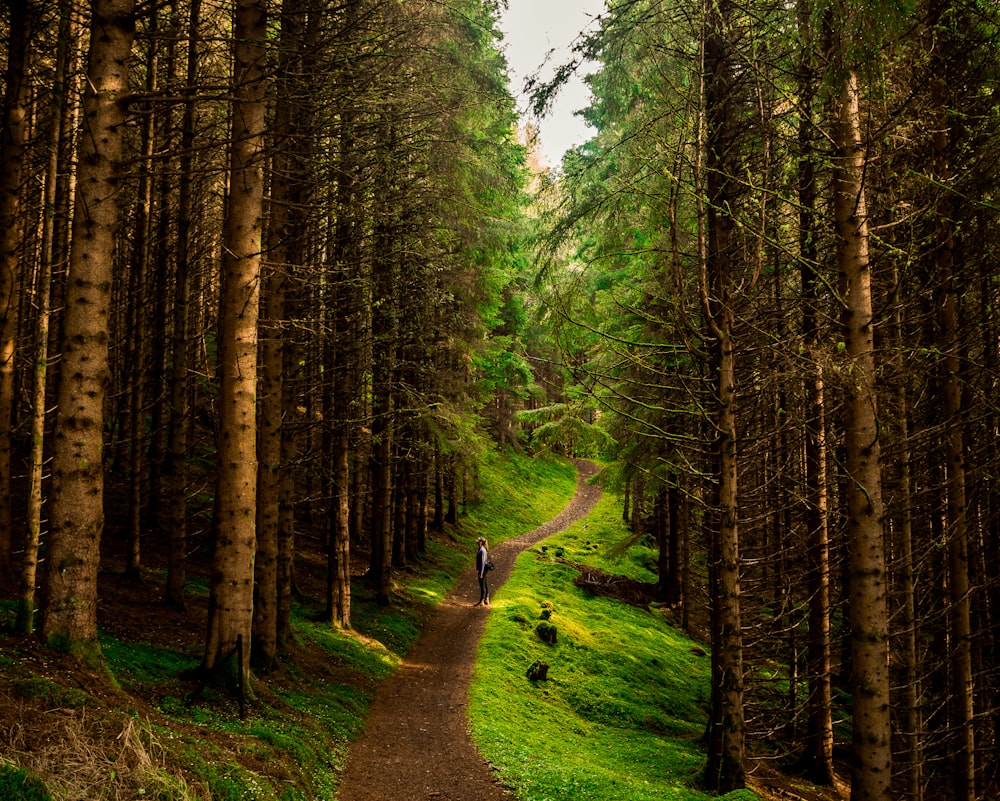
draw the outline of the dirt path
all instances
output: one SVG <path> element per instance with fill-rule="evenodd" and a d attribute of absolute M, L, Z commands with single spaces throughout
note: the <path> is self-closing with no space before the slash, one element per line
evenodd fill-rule
<path fill-rule="evenodd" d="M 379 687 L 370 709 L 364 734 L 350 749 L 338 796 L 339 801 L 489 801 L 512 798 L 508 790 L 501 785 L 470 740 L 466 712 L 467 698 L 477 647 L 490 607 L 472 607 L 478 596 L 478 586 L 470 553 L 470 566 L 441 604 L 421 638 L 397 671 Z M 600 497 L 600 489 L 585 483 L 597 470 L 590 462 L 577 461 L 579 475 L 576 494 L 560 514 L 537 529 L 490 550 L 497 568 L 490 574 L 491 594 L 495 594 L 508 578 L 515 558 L 521 551 L 586 515 Z"/>

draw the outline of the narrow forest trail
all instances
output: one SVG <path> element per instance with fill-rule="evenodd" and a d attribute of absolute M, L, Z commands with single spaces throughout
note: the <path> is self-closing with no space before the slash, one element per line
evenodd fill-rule
<path fill-rule="evenodd" d="M 421 638 L 394 674 L 379 686 L 367 716 L 365 733 L 350 748 L 338 796 L 339 801 L 489 801 L 512 798 L 508 790 L 500 784 L 470 739 L 467 715 L 467 701 L 477 647 L 491 607 L 473 607 L 479 593 L 473 563 L 474 555 L 470 551 L 470 565 L 436 611 Z M 491 594 L 495 595 L 509 577 L 516 556 L 527 547 L 557 532 L 589 513 L 600 496 L 600 489 L 585 482 L 597 472 L 595 464 L 577 460 L 578 478 L 576 493 L 560 514 L 538 528 L 490 550 L 497 568 L 490 574 Z"/>

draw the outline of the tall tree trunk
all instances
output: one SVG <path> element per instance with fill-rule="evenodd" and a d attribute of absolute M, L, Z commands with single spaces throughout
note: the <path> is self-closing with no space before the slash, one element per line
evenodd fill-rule
<path fill-rule="evenodd" d="M 153 191 L 152 164 L 157 111 L 148 103 L 139 116 L 142 121 L 140 135 L 140 165 L 138 171 L 137 210 L 134 230 L 129 292 L 126 304 L 126 340 L 125 401 L 127 410 L 128 488 L 128 533 L 125 570 L 127 576 L 133 580 L 141 579 L 141 548 L 144 504 L 148 501 L 148 488 L 143 481 L 148 469 L 146 442 L 146 388 L 151 366 L 149 362 L 149 332 L 152 315 L 148 311 L 152 295 L 149 288 Z M 154 10 L 150 16 L 146 61 L 146 94 L 152 97 L 157 90 L 159 39 L 158 13 Z"/>
<path fill-rule="evenodd" d="M 822 345 L 819 302 L 816 160 L 814 129 L 815 76 L 811 17 L 813 6 L 812 0 L 797 0 L 799 32 L 799 83 L 798 176 L 800 277 L 802 297 L 802 339 L 811 363 L 811 372 L 806 376 L 804 389 L 807 411 L 805 422 L 805 518 L 808 534 L 809 629 L 807 650 L 809 691 L 808 700 L 808 725 L 802 763 L 806 773 L 815 783 L 830 786 L 834 783 L 833 754 L 834 737 L 832 717 L 830 591 L 830 561 L 825 396 L 823 362 L 819 355 Z"/>
<path fill-rule="evenodd" d="M 668 510 L 667 519 L 667 529 L 669 540 L 667 563 L 668 575 L 665 597 L 667 603 L 674 606 L 683 601 L 683 584 L 684 554 L 686 547 L 686 533 L 681 525 L 683 496 L 680 486 L 680 475 L 673 473 L 669 475 L 667 495 Z"/>
<path fill-rule="evenodd" d="M 24 230 L 21 200 L 28 127 L 29 80 L 27 56 L 32 16 L 38 12 L 23 1 L 11 5 L 7 54 L 7 63 L 0 135 L 0 576 L 5 576 L 13 566 L 13 554 L 11 494 L 11 441 L 15 387 L 15 360 L 21 275 L 20 252 Z"/>
<path fill-rule="evenodd" d="M 929 18 L 930 33 L 940 41 L 932 52 L 942 54 L 935 60 L 932 83 L 934 125 L 933 136 L 934 177 L 939 188 L 935 212 L 935 262 L 940 284 L 938 302 L 942 363 L 941 392 L 943 396 L 946 464 L 946 505 L 950 603 L 949 607 L 951 654 L 951 727 L 955 732 L 952 746 L 955 801 L 973 801 L 975 797 L 975 746 L 972 647 L 964 434 L 962 416 L 960 335 L 954 245 L 954 205 L 950 183 L 952 178 L 950 121 L 947 75 L 948 46 L 943 31 L 937 31 L 949 6 L 948 0 L 932 0 Z"/>
<path fill-rule="evenodd" d="M 263 205 L 262 154 L 265 119 L 264 45 L 267 33 L 265 0 L 238 0 L 235 10 L 233 48 L 234 63 L 229 190 L 223 240 L 223 266 L 219 348 L 220 392 L 219 396 L 220 422 L 218 450 L 218 526 L 214 553 L 204 667 L 211 671 L 242 644 L 242 661 L 233 671 L 243 682 L 248 678 L 253 601 L 257 463 L 255 402 L 257 370 L 257 334 Z"/>
<path fill-rule="evenodd" d="M 903 697 L 902 711 L 905 764 L 902 769 L 905 774 L 905 798 L 909 801 L 921 801 L 923 794 L 924 761 L 922 756 L 923 722 L 921 703 L 922 678 L 918 670 L 920 627 L 916 610 L 916 590 L 913 523 L 913 490 L 909 416 L 910 408 L 906 381 L 899 381 L 896 391 L 896 406 L 899 419 L 899 438 L 902 445 L 899 461 L 899 515 L 895 530 L 895 546 L 898 556 L 893 562 L 900 595 L 898 632 L 901 645 L 901 680 L 895 681 Z M 896 350 L 904 360 L 907 352 L 903 346 L 903 316 L 898 310 L 893 319 L 893 339 Z M 893 285 L 899 285 L 899 271 L 894 270 Z"/>
<path fill-rule="evenodd" d="M 68 171 L 76 105 L 71 91 L 73 68 L 77 61 L 76 49 L 69 44 L 77 40 L 77 26 L 71 11 L 71 0 L 64 0 L 60 11 L 59 32 L 52 99 L 52 123 L 49 133 L 49 149 L 44 192 L 44 217 L 39 270 L 35 293 L 37 316 L 34 348 L 35 364 L 32 394 L 30 477 L 28 502 L 26 513 L 26 535 L 20 568 L 20 592 L 15 627 L 21 633 L 31 633 L 35 626 L 37 567 L 42 524 L 43 502 L 44 450 L 47 417 L 48 363 L 50 336 L 52 277 L 56 262 L 63 258 L 67 247 L 66 238 L 58 236 L 65 223 L 57 225 L 61 208 L 69 208 L 68 194 L 71 188 L 60 181 L 60 174 Z"/>
<path fill-rule="evenodd" d="M 843 48 L 834 43 L 833 59 L 839 83 L 831 100 L 831 137 L 835 152 L 833 163 L 833 209 L 836 227 L 836 258 L 847 361 L 843 366 L 845 401 L 846 498 L 848 513 L 848 612 L 850 630 L 853 743 L 855 759 L 852 768 L 852 801 L 882 801 L 889 797 L 891 777 L 891 734 L 889 708 L 887 580 L 883 538 L 880 446 L 877 410 L 872 298 L 868 246 L 869 233 L 864 183 L 866 160 L 857 74 L 842 65 Z"/>
<path fill-rule="evenodd" d="M 371 437 L 372 555 L 370 569 L 379 603 L 389 603 L 392 582 L 393 532 L 392 499 L 393 457 L 396 432 L 393 383 L 396 369 L 399 323 L 397 314 L 398 264 L 399 256 L 394 246 L 396 210 L 392 206 L 394 174 L 390 164 L 398 144 L 392 121 L 383 120 L 379 145 L 383 148 L 384 170 L 380 186 L 381 214 L 375 225 L 372 276 L 372 414 Z"/>
<path fill-rule="evenodd" d="M 297 185 L 303 176 L 295 168 L 293 150 L 301 145 L 297 140 L 296 117 L 304 112 L 295 108 L 295 77 L 300 71 L 304 26 L 302 3 L 297 0 L 284 0 L 281 9 L 281 25 L 276 108 L 271 132 L 274 152 L 270 173 L 270 199 L 262 308 L 260 354 L 260 394 L 258 424 L 259 465 L 258 469 L 256 589 L 253 623 L 253 659 L 257 666 L 267 669 L 274 667 L 277 654 L 279 502 L 283 472 L 282 453 L 286 335 L 284 323 L 287 273 L 295 244 L 294 218 L 302 213 L 296 198 Z"/>
<path fill-rule="evenodd" d="M 737 513 L 736 380 L 734 344 L 733 274 L 738 247 L 733 211 L 737 204 L 738 137 L 735 110 L 735 78 L 729 39 L 734 11 L 732 0 L 722 0 L 710 7 L 704 51 L 706 147 L 707 245 L 704 282 L 702 286 L 704 312 L 711 344 L 711 368 L 714 385 L 715 442 L 714 465 L 716 492 L 713 505 L 716 517 L 711 536 L 710 565 L 714 585 L 711 599 L 712 695 L 705 787 L 722 794 L 745 786 L 745 743 L 739 537 Z"/>
<path fill-rule="evenodd" d="M 166 522 L 169 551 L 165 596 L 166 602 L 180 609 L 185 607 L 184 589 L 186 577 L 187 532 L 186 527 L 187 492 L 187 464 L 190 372 L 194 361 L 191 335 L 191 300 L 192 292 L 191 261 L 194 248 L 193 233 L 193 197 L 191 176 L 193 172 L 193 150 L 195 135 L 195 101 L 191 94 L 185 97 L 181 126 L 181 138 L 177 216 L 178 239 L 174 270 L 173 340 L 172 365 L 168 387 L 170 406 L 167 471 L 169 514 Z M 198 50 L 201 0 L 191 0 L 189 11 L 186 84 L 190 93 L 196 85 L 198 73 Z"/>
<path fill-rule="evenodd" d="M 668 557 L 671 533 L 669 527 L 668 502 L 668 493 L 666 479 L 662 486 L 657 489 L 654 502 L 653 523 L 653 532 L 657 548 L 657 580 L 656 591 L 658 599 L 665 600 L 666 590 L 670 578 Z"/>
<path fill-rule="evenodd" d="M 338 144 L 339 170 L 337 174 L 335 224 L 333 248 L 332 304 L 333 328 L 332 425 L 331 453 L 332 483 L 328 552 L 327 615 L 332 624 L 347 630 L 351 625 L 351 498 L 350 449 L 353 426 L 352 410 L 355 388 L 353 364 L 357 350 L 355 324 L 359 317 L 355 308 L 357 297 L 356 283 L 362 272 L 356 244 L 356 209 L 357 159 L 354 109 L 349 105 L 340 113 Z M 345 9 L 345 28 L 351 31 L 356 23 L 359 6 L 358 0 L 349 0 Z M 344 83 L 350 83 L 352 76 L 349 65 L 344 74 Z"/>
<path fill-rule="evenodd" d="M 43 641 L 90 659 L 100 659 L 96 620 L 99 547 L 104 524 L 103 447 L 104 396 L 108 381 L 109 306 L 113 281 L 114 236 L 118 220 L 118 186 L 128 84 L 128 64 L 134 37 L 134 0 L 95 0 L 92 5 L 91 34 L 80 136 L 80 155 L 67 295 L 52 473 L 51 524 L 46 566 L 46 598 L 41 627 Z"/>

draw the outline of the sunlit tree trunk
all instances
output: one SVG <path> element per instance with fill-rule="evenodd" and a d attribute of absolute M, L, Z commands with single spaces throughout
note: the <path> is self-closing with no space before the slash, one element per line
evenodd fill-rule
<path fill-rule="evenodd" d="M 293 148 L 302 147 L 296 136 L 296 118 L 304 113 L 303 108 L 295 108 L 295 77 L 299 71 L 304 24 L 302 4 L 296 0 L 283 0 L 281 11 L 281 26 L 275 118 L 270 131 L 273 147 L 270 175 L 270 197 L 267 242 L 267 257 L 263 265 L 263 286 L 260 352 L 260 397 L 258 419 L 259 466 L 258 470 L 256 588 L 253 624 L 253 657 L 256 666 L 271 669 L 277 656 L 279 504 L 283 473 L 282 452 L 286 331 L 284 324 L 286 285 L 294 247 L 295 217 L 304 213 L 296 200 L 297 186 L 303 177 L 295 168 Z"/>
<path fill-rule="evenodd" d="M 889 797 L 891 777 L 891 735 L 889 705 L 887 579 L 883 538 L 880 445 L 877 411 L 873 318 L 868 243 L 869 234 L 864 182 L 866 153 L 862 137 L 862 115 L 857 74 L 842 65 L 843 48 L 834 44 L 833 62 L 840 69 L 830 105 L 831 140 L 835 150 L 833 165 L 833 209 L 836 227 L 836 261 L 846 355 L 842 370 L 845 405 L 846 495 L 848 515 L 848 614 L 850 630 L 853 745 L 855 758 L 852 767 L 852 801 L 883 801 Z"/>
<path fill-rule="evenodd" d="M 77 189 L 67 291 L 57 419 L 54 441 L 50 514 L 51 525 L 46 564 L 46 601 L 42 617 L 42 638 L 48 643 L 92 659 L 99 658 L 96 612 L 100 541 L 104 525 L 103 436 L 104 398 L 108 380 L 109 309 L 113 279 L 114 238 L 118 219 L 118 186 L 128 84 L 128 63 L 134 37 L 134 0 L 96 0 L 92 5 L 91 33 L 80 136 Z"/>
<path fill-rule="evenodd" d="M 265 117 L 264 46 L 267 30 L 264 0 L 238 0 L 235 10 L 233 49 L 234 62 L 229 191 L 223 239 L 222 301 L 220 305 L 219 368 L 221 381 L 219 396 L 220 417 L 217 495 L 218 525 L 215 545 L 204 668 L 212 670 L 242 644 L 242 663 L 234 666 L 243 679 L 248 678 L 254 577 L 257 461 L 256 424 L 257 334 L 263 205 L 262 154 Z"/>

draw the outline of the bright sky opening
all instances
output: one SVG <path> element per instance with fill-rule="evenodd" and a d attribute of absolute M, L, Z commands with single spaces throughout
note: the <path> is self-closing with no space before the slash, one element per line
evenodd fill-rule
<path fill-rule="evenodd" d="M 505 50 L 510 69 L 511 91 L 524 118 L 529 120 L 527 99 L 522 94 L 525 78 L 540 70 L 542 80 L 550 79 L 556 67 L 570 60 L 572 45 L 582 30 L 590 26 L 605 7 L 605 0 L 509 0 L 507 12 L 501 16 L 500 27 L 505 37 Z M 588 107 L 590 100 L 589 90 L 583 80 L 583 74 L 592 70 L 584 66 L 582 73 L 575 76 L 562 88 L 548 115 L 541 119 L 530 119 L 539 129 L 541 156 L 550 166 L 558 167 L 565 151 L 588 140 L 595 133 L 575 112 Z"/>

